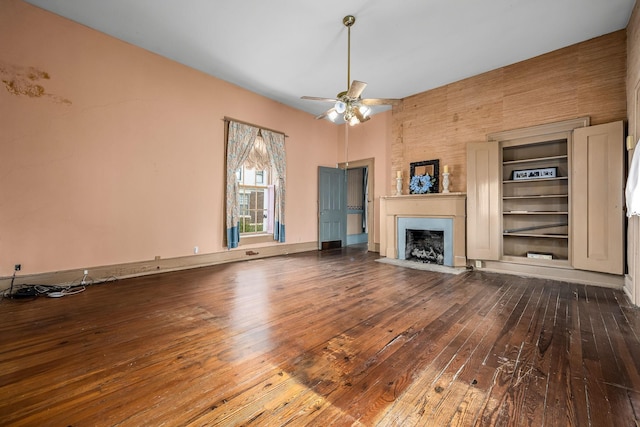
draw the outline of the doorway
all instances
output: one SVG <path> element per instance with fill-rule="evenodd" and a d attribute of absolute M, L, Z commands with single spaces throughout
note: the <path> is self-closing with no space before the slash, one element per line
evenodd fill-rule
<path fill-rule="evenodd" d="M 368 177 L 368 170 L 365 166 L 364 167 L 350 168 L 346 170 L 347 198 L 347 246 L 367 244 L 368 224 L 366 210 L 366 203 L 367 199 L 366 188 Z"/>
<path fill-rule="evenodd" d="M 373 227 L 374 223 L 374 215 L 373 202 L 374 186 L 373 182 L 374 172 L 374 159 L 370 158 L 346 163 L 341 163 L 337 166 L 342 169 L 346 169 L 347 175 L 346 179 L 347 209 L 347 246 L 366 244 L 368 251 L 375 251 Z"/>

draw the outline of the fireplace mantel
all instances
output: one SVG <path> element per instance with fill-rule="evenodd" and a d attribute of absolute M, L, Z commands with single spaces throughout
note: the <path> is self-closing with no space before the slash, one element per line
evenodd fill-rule
<path fill-rule="evenodd" d="M 398 258 L 397 237 L 397 221 L 398 217 L 417 218 L 453 218 L 453 267 L 466 267 L 466 193 L 452 193 L 440 194 L 389 196 L 381 197 L 380 208 L 381 213 L 380 230 L 380 255 L 390 258 Z"/>

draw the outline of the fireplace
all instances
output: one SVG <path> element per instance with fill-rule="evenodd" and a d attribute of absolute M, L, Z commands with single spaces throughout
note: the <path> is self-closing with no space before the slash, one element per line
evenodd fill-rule
<path fill-rule="evenodd" d="M 390 258 L 401 259 L 406 259 L 405 249 L 407 236 L 406 229 L 417 230 L 443 231 L 444 244 L 444 265 L 456 267 L 466 267 L 467 263 L 465 238 L 466 232 L 465 226 L 466 222 L 465 211 L 466 197 L 464 193 L 413 194 L 401 196 L 384 196 L 380 198 L 380 255 Z M 411 221 L 415 220 L 430 220 L 432 224 L 418 222 L 416 226 Z M 401 231 L 400 226 L 406 226 Z M 409 220 L 409 226 L 405 225 Z"/>
<path fill-rule="evenodd" d="M 405 259 L 424 263 L 444 265 L 444 231 L 419 230 L 407 229 L 406 232 Z"/>
<path fill-rule="evenodd" d="M 380 254 L 385 257 L 406 260 L 407 230 L 424 230 L 432 232 L 442 232 L 444 253 L 442 263 L 447 266 L 460 267 L 466 267 L 465 242 L 466 226 L 465 209 L 466 196 L 462 193 L 452 193 L 444 194 L 439 193 L 435 194 L 394 196 L 381 196 L 380 247 Z"/>
<path fill-rule="evenodd" d="M 448 218 L 433 218 L 425 217 L 417 218 L 397 217 L 398 255 L 398 259 L 410 260 L 412 261 L 442 265 L 453 266 L 453 220 Z"/>

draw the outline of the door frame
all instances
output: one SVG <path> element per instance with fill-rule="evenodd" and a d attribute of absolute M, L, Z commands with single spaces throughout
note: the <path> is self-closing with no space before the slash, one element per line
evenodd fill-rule
<path fill-rule="evenodd" d="M 625 257 L 626 265 L 625 284 L 624 289 L 626 294 L 635 306 L 640 306 L 640 217 L 634 215 L 628 218 L 626 222 L 626 252 Z M 640 81 L 638 79 L 632 93 L 632 105 L 629 112 L 628 136 L 630 137 L 630 141 L 626 144 L 627 158 L 627 169 L 631 166 L 631 162 L 634 155 L 635 151 L 640 149 L 640 144 L 636 144 L 640 136 Z M 625 179 L 629 172 L 625 171 Z"/>
<path fill-rule="evenodd" d="M 369 226 L 367 246 L 369 252 L 375 252 L 374 233 L 375 229 L 374 196 L 375 184 L 374 186 L 375 168 L 375 158 L 368 158 L 366 159 L 338 163 L 338 168 L 345 169 L 353 169 L 366 167 L 368 169 L 367 192 L 368 196 L 367 205 L 367 223 Z"/>

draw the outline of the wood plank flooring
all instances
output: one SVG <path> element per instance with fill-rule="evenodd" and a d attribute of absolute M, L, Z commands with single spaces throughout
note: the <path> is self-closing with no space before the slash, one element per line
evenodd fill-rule
<path fill-rule="evenodd" d="M 565 426 L 637 426 L 640 410 L 640 311 L 630 306 L 622 292 L 609 289 L 476 271 L 455 275 L 409 269 L 375 262 L 378 256 L 356 247 L 262 259 L 118 281 L 89 287 L 84 293 L 55 299 L 40 297 L 32 301 L 1 300 L 0 309 L 0 425 L 11 426 Z"/>

